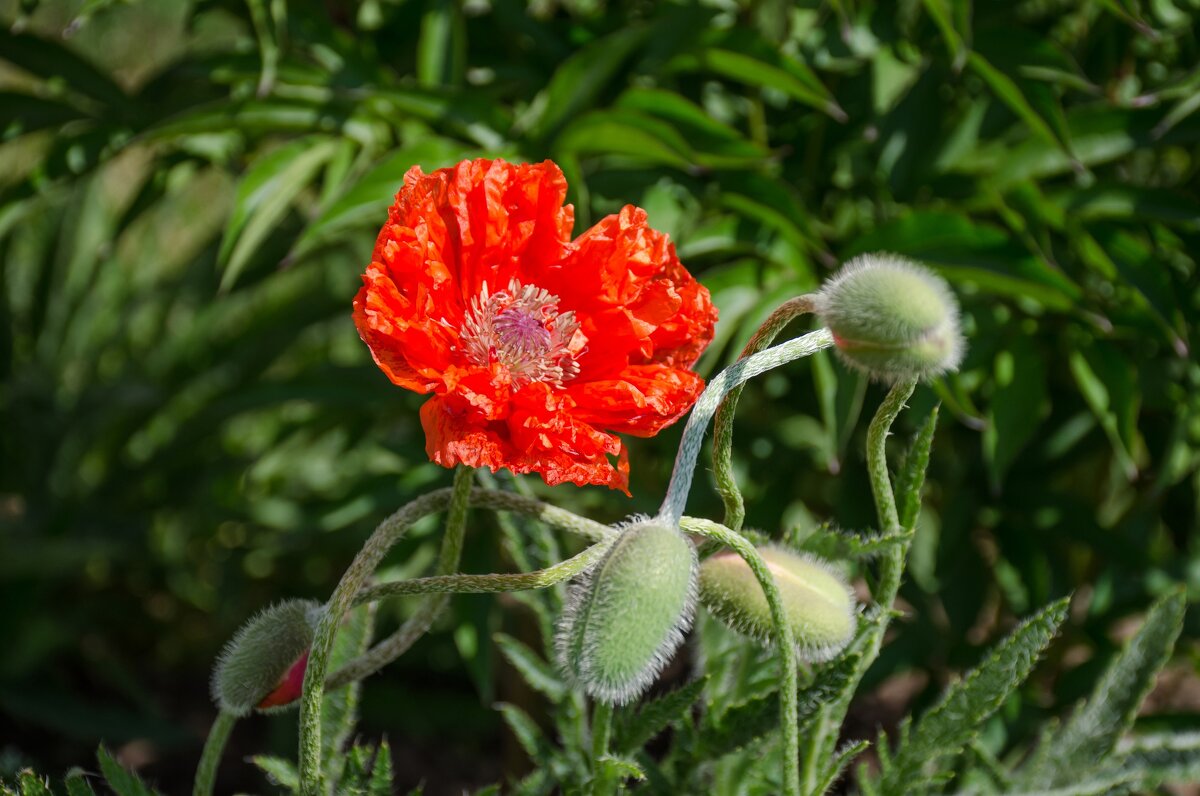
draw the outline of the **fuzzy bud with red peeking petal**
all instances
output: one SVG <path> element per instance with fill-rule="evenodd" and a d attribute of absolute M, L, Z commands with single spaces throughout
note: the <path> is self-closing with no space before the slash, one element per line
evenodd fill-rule
<path fill-rule="evenodd" d="M 212 679 L 212 695 L 220 710 L 243 717 L 256 709 L 263 712 L 289 705 L 299 699 L 315 627 L 321 612 L 321 605 L 312 600 L 286 600 L 264 610 L 250 620 L 238 631 L 219 656 Z"/>

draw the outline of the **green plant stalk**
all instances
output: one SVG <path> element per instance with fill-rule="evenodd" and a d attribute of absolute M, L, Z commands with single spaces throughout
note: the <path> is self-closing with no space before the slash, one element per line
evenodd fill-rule
<path fill-rule="evenodd" d="M 212 796 L 218 767 L 229 737 L 238 718 L 231 713 L 220 711 L 210 729 L 194 779 L 193 796 Z"/>
<path fill-rule="evenodd" d="M 576 534 L 593 541 L 602 541 L 614 537 L 615 531 L 610 527 L 532 498 L 503 491 L 471 489 L 470 502 L 471 506 L 501 511 L 509 511 L 535 518 L 550 525 Z M 327 682 L 327 688 L 332 689 L 369 676 L 404 654 L 420 635 L 413 635 L 413 628 L 407 622 L 400 629 L 333 674 Z"/>
<path fill-rule="evenodd" d="M 591 546 L 575 556 L 545 569 L 524 573 L 438 575 L 379 584 L 362 590 L 352 602 L 355 606 L 401 595 L 471 593 L 493 593 L 519 591 L 545 588 L 564 581 L 584 572 L 601 559 L 609 547 L 608 543 L 601 542 Z"/>
<path fill-rule="evenodd" d="M 685 427 L 669 485 L 658 518 L 669 526 L 677 526 L 683 513 L 706 428 L 726 394 L 749 379 L 799 358 L 811 355 L 834 344 L 832 333 L 823 328 L 739 360 L 719 373 L 710 381 L 693 408 Z"/>
<path fill-rule="evenodd" d="M 323 796 L 321 753 L 321 713 L 327 668 L 337 630 L 356 596 L 388 551 L 413 522 L 441 506 L 447 499 L 446 493 L 439 490 L 412 501 L 379 525 L 346 571 L 327 604 L 315 631 L 305 675 L 300 703 L 299 738 L 299 759 L 300 791 L 303 796 Z M 465 525 L 465 510 L 470 497 L 470 472 L 461 468 L 455 472 L 454 482 L 449 492 L 450 516 L 447 521 L 446 536 L 458 535 L 457 550 L 452 550 L 456 568 L 463 529 L 454 530 L 455 517 Z M 450 558 L 445 541 L 439 564 Z"/>
<path fill-rule="evenodd" d="M 865 673 L 878 656 L 900 585 L 911 538 L 889 550 L 882 559 L 879 580 L 872 595 L 882 614 L 868 632 L 864 652 L 844 696 L 825 707 L 808 741 L 808 752 L 805 756 L 804 777 L 806 790 L 811 791 L 821 779 L 821 766 L 831 755 L 854 692 Z M 889 535 L 902 533 L 886 457 L 886 441 L 892 425 L 916 387 L 917 379 L 911 378 L 894 384 L 879 407 L 868 428 L 866 451 L 868 474 L 876 506 L 881 534 Z"/>
<path fill-rule="evenodd" d="M 593 796 L 608 796 L 615 792 L 615 783 L 609 775 L 607 769 L 601 767 L 601 759 L 607 755 L 610 742 L 614 709 L 612 704 L 605 702 L 597 702 L 594 708 L 591 727 L 592 733 L 592 761 L 593 767 L 592 792 Z"/>
<path fill-rule="evenodd" d="M 717 409 L 714 421 L 714 439 L 712 449 L 712 464 L 717 490 L 723 501 L 725 510 L 724 525 L 735 531 L 740 531 L 745 517 L 744 501 L 733 474 L 732 457 L 733 423 L 738 402 L 744 385 L 738 385 L 729 390 Z M 768 347 L 787 324 L 799 316 L 814 311 L 814 295 L 803 295 L 784 302 L 767 318 L 750 339 L 742 351 L 739 359 L 743 359 Z"/>
<path fill-rule="evenodd" d="M 681 526 L 688 532 L 714 539 L 733 550 L 744 559 L 762 588 L 770 610 L 781 658 L 780 710 L 781 714 L 784 792 L 785 796 L 800 796 L 799 750 L 799 722 L 796 696 L 799 684 L 796 644 L 791 624 L 787 620 L 782 599 L 773 575 L 755 547 L 741 534 L 718 523 L 689 517 Z"/>

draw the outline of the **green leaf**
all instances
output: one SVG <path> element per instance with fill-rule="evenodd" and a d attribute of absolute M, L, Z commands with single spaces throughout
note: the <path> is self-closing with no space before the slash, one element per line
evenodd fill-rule
<path fill-rule="evenodd" d="M 10 32 L 6 26 L 0 26 L 0 58 L 42 79 L 63 81 L 69 89 L 101 103 L 119 108 L 128 105 L 128 98 L 125 93 L 109 75 L 68 48 L 54 41 L 29 34 Z"/>
<path fill-rule="evenodd" d="M 557 675 L 553 666 L 545 661 L 524 643 L 506 634 L 496 633 L 493 638 L 504 656 L 514 667 L 530 687 L 546 696 L 551 703 L 558 703 L 565 696 L 567 689 L 561 678 Z"/>
<path fill-rule="evenodd" d="M 375 751 L 375 756 L 367 789 L 367 796 L 390 796 L 394 793 L 393 778 L 393 766 L 390 746 L 387 740 L 383 739 Z"/>
<path fill-rule="evenodd" d="M 1038 765 L 1024 773 L 1023 783 L 1069 784 L 1082 771 L 1087 771 L 1106 760 L 1117 744 L 1121 735 L 1131 727 L 1143 700 L 1153 687 L 1156 675 L 1168 661 L 1182 626 L 1187 605 L 1185 594 L 1180 589 L 1162 598 L 1152 606 L 1143 625 L 1109 666 L 1086 701 L 1063 727 L 1045 743 L 1051 754 L 1038 756 Z"/>
<path fill-rule="evenodd" d="M 112 789 L 117 796 L 160 796 L 157 792 L 145 784 L 138 775 L 124 768 L 115 760 L 104 746 L 100 746 L 97 753 L 99 765 L 106 782 Z"/>
<path fill-rule="evenodd" d="M 495 707 L 499 710 L 504 720 L 532 762 L 541 767 L 549 766 L 554 757 L 554 749 L 542 731 L 523 709 L 508 703 L 498 703 Z"/>
<path fill-rule="evenodd" d="M 227 225 L 218 256 L 218 267 L 223 270 L 220 285 L 222 291 L 228 290 L 235 282 L 248 262 L 278 223 L 301 191 L 307 187 L 323 165 L 336 152 L 336 141 L 328 138 L 307 137 L 283 146 L 256 161 L 240 182 L 232 213 Z"/>
<path fill-rule="evenodd" d="M 844 771 L 855 759 L 870 747 L 870 742 L 863 740 L 859 740 L 848 743 L 836 752 L 824 769 L 823 778 L 811 792 L 815 794 L 823 794 L 831 792 L 833 787 Z"/>
<path fill-rule="evenodd" d="M 732 753 L 779 729 L 779 694 L 777 689 L 765 695 L 731 706 L 703 728 L 697 742 L 706 755 L 716 758 Z M 812 683 L 800 689 L 797 696 L 799 720 L 803 734 L 804 726 L 818 715 L 824 705 L 837 697 L 844 688 L 851 684 L 862 653 L 854 652 L 843 656 L 819 669 Z"/>
<path fill-rule="evenodd" d="M 1132 449 L 1134 441 L 1138 397 L 1131 366 L 1107 348 L 1097 344 L 1084 351 L 1074 349 L 1069 356 L 1070 370 L 1081 393 L 1112 444 L 1114 452 L 1127 478 L 1133 480 L 1139 472 Z"/>
<path fill-rule="evenodd" d="M 31 770 L 24 770 L 18 773 L 18 785 L 21 796 L 54 796 L 47 780 L 40 777 Z"/>
<path fill-rule="evenodd" d="M 687 718 L 691 707 L 699 698 L 708 683 L 708 676 L 703 676 L 652 700 L 640 704 L 636 710 L 625 710 L 620 713 L 615 731 L 614 748 L 621 753 L 631 754 L 639 750 L 653 738 L 673 723 Z"/>
<path fill-rule="evenodd" d="M 466 39 L 465 24 L 460 3 L 455 0 L 430 0 L 428 8 L 422 17 L 417 49 L 417 77 L 423 87 L 460 86 L 465 71 L 466 55 Z"/>
<path fill-rule="evenodd" d="M 319 248 L 337 243 L 361 229 L 377 230 L 387 218 L 387 208 L 402 185 L 405 173 L 415 165 L 420 165 L 426 172 L 450 165 L 468 156 L 467 150 L 460 144 L 445 139 L 429 138 L 388 156 L 353 184 L 348 187 L 317 215 L 301 234 L 289 255 L 291 259 L 299 258 Z"/>
<path fill-rule="evenodd" d="M 925 482 L 934 435 L 939 417 L 940 406 L 935 405 L 920 427 L 897 475 L 895 489 L 900 526 L 907 534 L 911 534 L 915 529 L 921 505 L 921 492 Z"/>
<path fill-rule="evenodd" d="M 987 292 L 1037 302 L 1050 310 L 1070 311 L 1082 297 L 1082 290 L 1061 271 L 1030 255 L 1006 230 L 970 219 L 964 215 L 946 212 L 918 211 L 881 226 L 857 238 L 842 259 L 864 252 L 890 251 L 906 255 L 932 266 L 954 283 L 972 283 Z"/>
<path fill-rule="evenodd" d="M 817 109 L 840 121 L 848 117 L 808 65 L 786 54 L 778 48 L 744 30 L 739 30 L 730 35 L 712 39 L 692 52 L 678 56 L 668 66 L 668 70 L 685 71 L 706 71 L 748 85 L 777 91 L 788 97 Z"/>
<path fill-rule="evenodd" d="M 1031 673 L 1042 652 L 1057 632 L 1067 613 L 1068 600 L 1064 599 L 1051 604 L 1016 628 L 984 661 L 961 680 L 947 688 L 938 702 L 910 728 L 902 727 L 900 742 L 880 778 L 880 792 L 886 794 L 905 794 L 916 783 L 933 775 L 938 761 L 965 748 L 982 724 Z M 881 736 L 880 747 L 888 742 Z"/>
<path fill-rule="evenodd" d="M 1041 353 L 1030 336 L 1020 335 L 1011 340 L 1008 347 L 998 352 L 995 360 L 994 381 L 996 387 L 989 406 L 988 423 L 983 435 L 983 447 L 993 491 L 998 492 L 1008 469 L 1018 454 L 1034 436 L 1048 411 L 1048 399 L 1046 383 L 1046 367 Z"/>
<path fill-rule="evenodd" d="M 299 773 L 295 763 L 286 759 L 264 755 L 250 757 L 251 762 L 268 776 L 270 781 L 289 790 L 299 791 Z"/>
<path fill-rule="evenodd" d="M 583 154 L 600 155 L 619 155 L 685 170 L 692 170 L 695 159 L 687 140 L 668 124 L 650 116 L 632 111 L 594 111 L 583 115 L 566 127 L 556 139 L 556 153 L 570 157 Z"/>
<path fill-rule="evenodd" d="M 75 771 L 68 774 L 64 780 L 64 785 L 67 792 L 67 796 L 96 796 L 95 792 L 82 773 Z"/>
<path fill-rule="evenodd" d="M 1137 737 L 1121 745 L 1119 752 L 1121 756 L 1120 770 L 1135 776 L 1138 782 L 1144 787 L 1158 787 L 1166 783 L 1193 784 L 1200 781 L 1200 732 L 1172 734 L 1168 733 Z"/>
<path fill-rule="evenodd" d="M 565 122 L 583 112 L 597 100 L 600 94 L 615 78 L 619 70 L 637 48 L 645 42 L 650 29 L 642 25 L 630 25 L 593 42 L 570 57 L 557 69 L 545 89 L 539 93 L 524 116 L 518 120 L 517 128 L 536 140 L 545 139 L 558 130 Z"/>
<path fill-rule="evenodd" d="M 834 560 L 873 558 L 907 543 L 912 537 L 910 531 L 902 531 L 889 534 L 867 533 L 835 528 L 827 525 L 816 527 L 808 536 L 791 545 L 800 550 L 812 553 L 823 558 Z"/>
<path fill-rule="evenodd" d="M 630 759 L 609 755 L 605 755 L 595 762 L 598 770 L 597 778 L 619 783 L 629 779 L 641 781 L 646 780 L 646 774 L 638 763 Z"/>
<path fill-rule="evenodd" d="M 979 52 L 970 52 L 967 57 L 967 62 L 971 67 L 989 86 L 993 91 L 1034 133 L 1048 142 L 1061 147 L 1065 155 L 1074 160 L 1068 141 L 1055 132 L 1054 126 L 1035 109 L 1016 82 L 1009 76 L 992 65 Z M 1066 134 L 1065 119 L 1061 125 L 1061 131 Z"/>

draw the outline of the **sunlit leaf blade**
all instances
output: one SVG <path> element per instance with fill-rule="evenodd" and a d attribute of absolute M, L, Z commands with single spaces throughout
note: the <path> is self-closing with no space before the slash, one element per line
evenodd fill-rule
<path fill-rule="evenodd" d="M 1061 600 L 1050 605 L 1020 625 L 978 666 L 956 683 L 948 687 L 936 704 L 922 715 L 911 727 L 902 729 L 900 741 L 889 762 L 884 765 L 879 785 L 880 792 L 886 794 L 904 794 L 916 783 L 933 773 L 937 761 L 964 748 L 982 724 L 1030 674 L 1044 650 L 1057 632 L 1067 613 L 1067 600 Z M 880 745 L 887 743 L 886 737 L 880 739 Z"/>

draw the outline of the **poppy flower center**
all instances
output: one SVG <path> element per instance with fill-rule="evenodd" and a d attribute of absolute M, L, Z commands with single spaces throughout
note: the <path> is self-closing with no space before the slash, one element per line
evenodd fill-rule
<path fill-rule="evenodd" d="M 472 364 L 483 367 L 499 364 L 506 372 L 512 386 L 517 389 L 535 381 L 548 382 L 557 386 L 574 377 L 579 369 L 569 344 L 580 327 L 572 312 L 558 312 L 558 297 L 534 285 L 523 285 L 514 278 L 505 289 L 491 294 L 485 283 L 479 296 L 473 299 L 460 332 L 460 340 L 466 357 Z"/>

